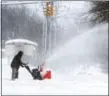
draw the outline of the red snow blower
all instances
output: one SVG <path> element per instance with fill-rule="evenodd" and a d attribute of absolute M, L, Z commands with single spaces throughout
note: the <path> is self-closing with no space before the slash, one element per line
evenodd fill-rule
<path fill-rule="evenodd" d="M 41 64 L 43 65 L 39 68 L 40 67 L 32 69 L 32 72 L 29 67 L 29 66 L 26 65 L 25 67 L 32 76 L 34 80 L 36 79 L 40 80 L 51 79 L 51 70 L 44 70 L 44 64 Z"/>

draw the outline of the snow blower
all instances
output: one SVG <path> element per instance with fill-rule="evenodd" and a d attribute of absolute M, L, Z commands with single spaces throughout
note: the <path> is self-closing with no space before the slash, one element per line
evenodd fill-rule
<path fill-rule="evenodd" d="M 37 79 L 38 80 L 51 79 L 51 71 L 50 70 L 46 70 L 44 73 L 42 66 L 40 69 L 39 67 L 37 68 L 32 69 L 32 72 L 29 67 L 29 66 L 26 65 L 25 67 L 31 75 L 35 81 Z"/>

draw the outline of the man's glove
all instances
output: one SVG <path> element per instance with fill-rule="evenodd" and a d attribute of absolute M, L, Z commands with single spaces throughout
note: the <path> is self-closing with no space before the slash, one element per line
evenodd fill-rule
<path fill-rule="evenodd" d="M 27 66 L 28 62 L 27 64 L 24 63 L 23 62 L 21 66 L 23 67 Z"/>

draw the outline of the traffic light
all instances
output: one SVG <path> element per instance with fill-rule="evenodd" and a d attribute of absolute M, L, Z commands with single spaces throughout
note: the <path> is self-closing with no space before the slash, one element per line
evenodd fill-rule
<path fill-rule="evenodd" d="M 47 14 L 45 15 L 49 16 L 53 16 L 54 14 L 54 7 L 52 6 L 47 6 L 47 10 L 46 8 Z"/>
<path fill-rule="evenodd" d="M 46 8 L 44 8 L 44 14 L 47 16 L 53 16 L 54 14 L 54 9 L 53 2 L 47 2 L 46 4 Z"/>

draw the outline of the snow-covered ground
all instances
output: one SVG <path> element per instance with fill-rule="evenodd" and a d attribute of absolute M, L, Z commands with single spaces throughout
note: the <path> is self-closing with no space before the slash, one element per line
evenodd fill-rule
<path fill-rule="evenodd" d="M 20 68 L 19 72 L 19 79 L 14 81 L 11 81 L 11 70 L 10 66 L 7 61 L 6 58 L 2 58 L 2 94 L 5 95 L 108 95 L 108 75 L 101 72 L 101 70 L 99 67 L 99 62 L 95 62 L 94 60 L 96 59 L 95 53 L 101 51 L 101 45 L 105 51 L 106 44 L 107 46 L 108 34 L 104 35 L 104 33 L 108 33 L 108 27 L 107 25 L 104 25 L 104 27 L 100 26 L 97 27 L 93 30 L 89 29 L 90 31 L 91 32 L 86 32 L 83 34 L 74 38 L 66 44 L 61 47 L 58 49 L 56 51 L 47 61 L 48 67 L 52 69 L 52 79 L 50 80 L 45 80 L 41 81 L 37 80 L 33 80 L 30 74 L 24 68 Z M 62 15 L 64 20 L 65 19 L 64 15 L 66 16 L 67 13 L 68 18 L 75 16 L 74 13 L 77 12 L 77 13 L 85 11 L 88 8 L 83 9 L 83 5 L 79 3 L 83 3 L 84 3 L 82 0 L 82 2 L 74 4 L 70 6 L 66 4 L 67 2 L 68 1 L 61 5 L 66 5 L 70 7 L 76 7 L 76 9 L 74 8 L 71 9 L 72 13 L 69 12 L 71 11 L 63 12 L 62 11 L 61 17 Z M 72 29 L 72 27 L 76 24 L 71 24 L 67 21 L 69 19 L 66 19 L 65 22 L 60 20 L 63 24 L 68 25 L 67 27 L 69 28 L 69 23 Z M 101 42 L 106 42 L 103 46 L 101 44 Z M 37 7 L 41 8 L 40 7 L 35 5 L 35 9 Z M 100 49 L 100 50 L 95 50 L 95 48 L 96 48 Z M 69 30 L 73 30 L 70 32 L 74 32 L 74 30 L 70 29 Z M 64 32 L 68 33 L 68 30 L 67 31 Z M 66 10 L 70 10 L 69 8 Z M 76 5 L 80 4 L 79 5 L 79 6 Z M 107 29 L 107 30 L 103 30 L 106 29 Z"/>
<path fill-rule="evenodd" d="M 54 54 L 51 58 L 49 58 L 47 62 L 48 66 L 48 67 L 52 69 L 52 79 L 50 80 L 45 80 L 41 81 L 37 80 L 33 80 L 30 74 L 25 69 L 21 68 L 19 71 L 19 79 L 14 81 L 11 81 L 11 70 L 10 66 L 7 62 L 6 58 L 3 58 L 2 61 L 3 62 L 2 65 L 2 94 L 5 95 L 72 95 L 108 95 L 108 75 L 101 72 L 101 68 L 99 68 L 99 62 L 95 62 L 93 58 L 90 57 L 90 53 L 92 57 L 93 55 L 94 57 L 94 50 L 92 50 L 94 46 L 97 48 L 99 48 L 94 45 L 98 44 L 97 46 L 100 44 L 97 39 L 96 37 L 98 36 L 99 37 L 98 33 L 96 32 L 97 30 L 100 31 L 99 34 L 107 28 L 103 27 L 105 28 L 102 27 L 103 30 L 99 29 L 95 29 L 91 32 L 85 33 L 68 42 L 68 43 L 63 46 L 58 50 Z M 106 42 L 107 39 L 106 39 L 105 35 L 102 35 L 103 42 Z M 82 61 L 75 63 L 75 61 L 81 60 L 83 59 L 88 62 L 83 62 Z M 85 58 L 80 58 L 79 56 L 81 55 L 84 54 L 83 57 Z M 87 61 L 88 58 L 85 57 L 88 57 L 92 59 L 89 59 L 90 62 Z M 74 59 L 75 56 L 80 59 Z M 85 42 L 89 41 L 88 42 L 88 43 Z"/>
<path fill-rule="evenodd" d="M 11 70 L 9 65 L 5 64 L 6 60 L 4 58 L 3 60 L 4 64 L 3 62 L 2 75 L 2 94 L 5 95 L 36 95 L 43 94 L 43 95 L 47 94 L 57 95 L 61 94 L 66 95 L 64 94 L 83 95 L 97 95 L 95 94 L 103 95 L 107 95 L 108 93 L 108 76 L 104 74 L 100 73 L 92 74 L 75 74 L 77 75 L 71 74 L 63 74 L 69 76 L 67 77 L 71 79 L 64 78 L 64 77 L 61 73 L 55 72 L 53 72 L 53 79 L 51 80 L 37 81 L 39 80 L 32 80 L 32 78 L 29 73 L 25 69 L 21 68 L 19 71 L 20 76 L 18 80 L 14 81 L 11 81 Z"/>

